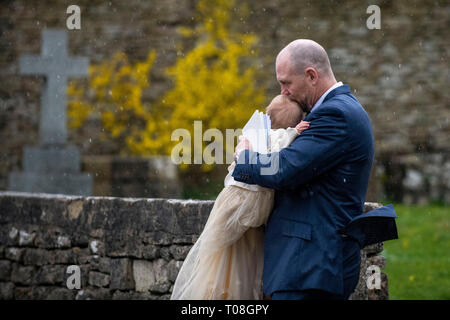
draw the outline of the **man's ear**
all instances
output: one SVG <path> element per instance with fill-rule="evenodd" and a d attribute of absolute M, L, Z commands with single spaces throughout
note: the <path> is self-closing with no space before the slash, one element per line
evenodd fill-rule
<path fill-rule="evenodd" d="M 318 77 L 318 71 L 311 67 L 309 67 L 305 69 L 305 72 L 306 78 L 311 84 L 315 85 L 317 83 Z"/>

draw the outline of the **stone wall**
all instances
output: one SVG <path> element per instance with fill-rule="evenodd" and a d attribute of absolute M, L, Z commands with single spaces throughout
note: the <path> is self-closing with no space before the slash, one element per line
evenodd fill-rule
<path fill-rule="evenodd" d="M 450 124 L 448 56 L 448 31 L 450 8 L 448 1 L 422 1 L 364 0 L 331 1 L 247 0 L 247 16 L 238 18 L 243 12 L 237 6 L 231 27 L 241 32 L 252 32 L 261 38 L 257 47 L 260 57 L 257 64 L 264 73 L 259 82 L 267 87 L 268 100 L 280 91 L 274 75 L 274 62 L 277 52 L 290 41 L 299 38 L 311 38 L 322 44 L 328 52 L 337 79 L 348 83 L 371 117 L 375 136 L 376 160 L 368 200 L 373 201 L 389 198 L 399 201 L 422 202 L 432 200 L 449 202 L 450 186 L 448 177 L 450 173 Z M 93 64 L 110 57 L 118 50 L 127 53 L 132 61 L 143 59 L 151 49 L 155 49 L 158 55 L 151 73 L 151 86 L 144 96 L 145 101 L 154 101 L 172 85 L 163 72 L 165 68 L 175 63 L 180 42 L 188 49 L 193 45 L 182 39 L 176 29 L 181 26 L 193 26 L 197 23 L 194 0 L 120 1 L 79 0 L 75 3 L 81 7 L 81 31 L 69 31 L 70 54 L 88 56 Z M 38 144 L 39 107 L 42 79 L 18 75 L 18 56 L 24 53 L 38 53 L 41 45 L 40 35 L 43 28 L 65 28 L 68 2 L 53 0 L 9 0 L 0 2 L 0 142 L 0 190 L 6 190 L 8 173 L 21 170 L 22 146 Z M 93 118 L 82 129 L 69 132 L 69 142 L 80 146 L 83 155 L 118 155 L 117 145 L 102 141 L 99 119 Z M 381 30 L 366 29 L 367 7 L 375 3 L 381 8 Z M 430 166 L 418 164 L 414 161 L 396 161 L 400 158 L 428 160 L 428 154 L 435 158 Z"/>
<path fill-rule="evenodd" d="M 156 198 L 181 198 L 183 186 L 179 176 L 179 171 L 176 165 L 172 162 L 170 157 L 163 156 L 141 157 L 106 155 L 83 155 L 81 165 L 84 172 L 89 172 L 93 178 L 93 191 L 92 195 L 99 196 L 127 197 L 131 196 L 135 197 Z"/>
<path fill-rule="evenodd" d="M 0 299 L 168 299 L 178 272 L 189 250 L 201 232 L 214 202 L 210 201 L 72 196 L 7 192 L 0 192 Z M 362 258 L 360 282 L 351 299 L 388 299 L 387 276 L 382 274 L 381 290 L 368 290 L 366 284 L 366 271 L 368 266 L 377 265 L 382 269 L 385 265 L 385 260 L 381 253 L 383 244 L 376 244 L 361 251 Z M 67 289 L 66 282 L 70 274 L 66 272 L 69 265 L 78 265 L 81 270 L 81 289 Z M 366 203 L 365 211 L 375 208 L 378 204 Z"/>

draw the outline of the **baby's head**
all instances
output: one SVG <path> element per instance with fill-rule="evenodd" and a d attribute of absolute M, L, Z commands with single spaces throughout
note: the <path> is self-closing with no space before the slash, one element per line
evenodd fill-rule
<path fill-rule="evenodd" d="M 288 96 L 284 95 L 279 95 L 274 98 L 266 109 L 266 113 L 270 116 L 271 124 L 272 129 L 286 128 L 290 127 L 294 128 L 303 118 L 303 113 L 299 105 L 295 101 L 291 100 Z"/>

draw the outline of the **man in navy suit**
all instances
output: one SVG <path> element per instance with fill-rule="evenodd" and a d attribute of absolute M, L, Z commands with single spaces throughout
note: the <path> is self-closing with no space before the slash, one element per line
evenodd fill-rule
<path fill-rule="evenodd" d="M 374 141 L 370 120 L 365 110 L 351 92 L 349 86 L 336 81 L 326 52 L 322 46 L 311 40 L 294 40 L 278 54 L 276 61 L 276 75 L 283 94 L 298 102 L 307 115 L 304 120 L 311 125 L 288 147 L 263 159 L 257 152 L 252 151 L 248 141 L 244 138 L 236 148 L 236 165 L 233 174 L 235 180 L 251 184 L 256 184 L 276 190 L 274 208 L 265 228 L 263 288 L 265 293 L 275 299 L 348 299 L 359 281 L 361 244 L 353 237 L 341 233 L 355 217 L 362 215 L 374 153 Z M 269 168 L 273 168 L 272 173 L 266 174 Z"/>

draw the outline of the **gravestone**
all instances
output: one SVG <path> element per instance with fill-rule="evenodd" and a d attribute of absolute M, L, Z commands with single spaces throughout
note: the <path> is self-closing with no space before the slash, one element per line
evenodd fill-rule
<path fill-rule="evenodd" d="M 68 57 L 67 34 L 65 30 L 53 30 L 47 29 L 42 32 L 42 40 L 41 55 L 21 55 L 19 62 L 20 74 L 24 75 L 45 76 L 45 82 L 42 94 L 39 131 L 40 141 L 40 146 L 25 146 L 23 152 L 23 172 L 10 172 L 8 190 L 28 192 L 35 192 L 69 194 L 86 196 L 92 194 L 92 177 L 88 174 L 81 173 L 80 151 L 77 146 L 67 144 L 66 110 L 66 101 L 67 81 L 69 77 L 81 77 L 87 75 L 89 63 L 88 58 L 82 57 Z"/>

